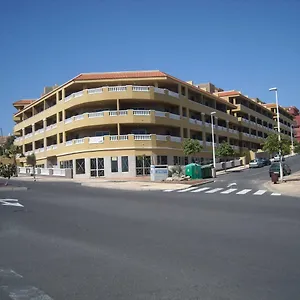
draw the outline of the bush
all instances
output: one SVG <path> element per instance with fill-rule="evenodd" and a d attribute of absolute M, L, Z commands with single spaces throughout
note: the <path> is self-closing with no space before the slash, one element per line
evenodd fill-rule
<path fill-rule="evenodd" d="M 171 167 L 170 172 L 169 171 L 170 176 L 176 176 L 180 177 L 180 176 L 184 175 L 183 168 L 179 165 L 175 165 L 177 166 Z"/>

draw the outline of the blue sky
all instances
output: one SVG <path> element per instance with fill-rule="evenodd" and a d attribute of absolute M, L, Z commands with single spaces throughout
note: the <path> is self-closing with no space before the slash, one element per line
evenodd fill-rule
<path fill-rule="evenodd" d="M 236 89 L 252 97 L 258 97 L 265 102 L 273 102 L 275 95 L 267 91 L 269 87 L 277 86 L 279 90 L 279 100 L 282 105 L 300 105 L 297 88 L 300 80 L 300 0 L 247 0 L 212 0 L 208 1 L 196 0 L 179 1 L 175 0 L 88 0 L 84 1 L 54 0 L 12 0 L 1 3 L 0 20 L 0 75 L 2 108 L 0 112 L 1 126 L 6 134 L 12 131 L 13 124 L 12 117 L 14 110 L 12 103 L 19 99 L 39 97 L 44 86 L 63 83 L 80 73 L 131 70 L 145 70 L 158 69 L 184 80 L 192 80 L 197 83 L 209 81 L 224 89 Z"/>

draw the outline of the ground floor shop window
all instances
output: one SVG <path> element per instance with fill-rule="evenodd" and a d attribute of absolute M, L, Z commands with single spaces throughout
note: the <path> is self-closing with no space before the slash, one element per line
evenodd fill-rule
<path fill-rule="evenodd" d="M 168 164 L 167 160 L 167 156 L 157 156 L 157 165 L 167 165 Z"/>
<path fill-rule="evenodd" d="M 111 157 L 111 172 L 114 173 L 118 172 L 118 157 Z"/>
<path fill-rule="evenodd" d="M 60 168 L 64 169 L 67 168 L 73 169 L 73 161 L 71 160 L 67 160 L 65 161 L 61 161 L 60 164 Z"/>
<path fill-rule="evenodd" d="M 91 169 L 90 173 L 91 177 L 99 177 L 104 176 L 104 158 L 91 158 L 90 161 L 90 169 Z"/>
<path fill-rule="evenodd" d="M 141 176 L 150 175 L 151 159 L 151 157 L 149 156 L 136 156 L 136 174 L 137 176 Z"/>
<path fill-rule="evenodd" d="M 129 170 L 128 160 L 128 156 L 122 156 L 121 159 L 122 168 L 122 172 L 128 172 Z"/>
<path fill-rule="evenodd" d="M 76 174 L 85 174 L 85 159 L 76 159 Z"/>

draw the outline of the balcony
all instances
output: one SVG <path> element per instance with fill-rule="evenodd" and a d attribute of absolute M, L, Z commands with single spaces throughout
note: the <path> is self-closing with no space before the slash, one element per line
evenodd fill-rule
<path fill-rule="evenodd" d="M 189 123 L 202 126 L 202 124 L 203 124 L 201 120 L 200 120 L 189 118 Z"/>

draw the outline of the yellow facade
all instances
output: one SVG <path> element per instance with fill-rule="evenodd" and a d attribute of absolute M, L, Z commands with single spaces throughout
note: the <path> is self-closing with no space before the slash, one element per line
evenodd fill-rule
<path fill-rule="evenodd" d="M 270 132 L 273 115 L 269 118 L 258 113 L 252 115 L 262 120 L 262 129 L 257 131 L 255 136 L 251 130 L 257 129 L 258 125 L 246 120 L 237 114 L 239 110 L 249 115 L 248 108 L 211 94 L 167 74 L 157 71 L 146 71 L 144 72 L 134 72 L 87 74 L 82 74 L 20 109 L 14 116 L 15 125 L 14 132 L 17 137 L 15 144 L 21 147 L 25 156 L 35 152 L 38 164 L 46 167 L 59 166 L 65 167 L 71 161 L 74 168 L 74 175 L 87 177 L 96 175 L 92 171 L 95 159 L 99 158 L 99 164 L 106 163 L 104 176 L 111 177 L 147 175 L 149 163 L 156 164 L 166 162 L 170 165 L 178 163 L 185 163 L 191 159 L 183 158 L 182 143 L 185 138 L 197 138 L 203 146 L 203 151 L 196 156 L 202 161 L 211 160 L 212 156 L 211 140 L 212 142 L 211 112 L 215 112 L 215 140 L 217 145 L 223 141 L 229 142 L 238 153 L 249 149 L 258 150 L 266 134 Z M 83 175 L 81 169 L 77 175 L 77 159 L 86 168 Z M 146 163 L 147 170 L 137 168 L 145 168 Z M 262 137 L 257 133 L 262 132 Z"/>

